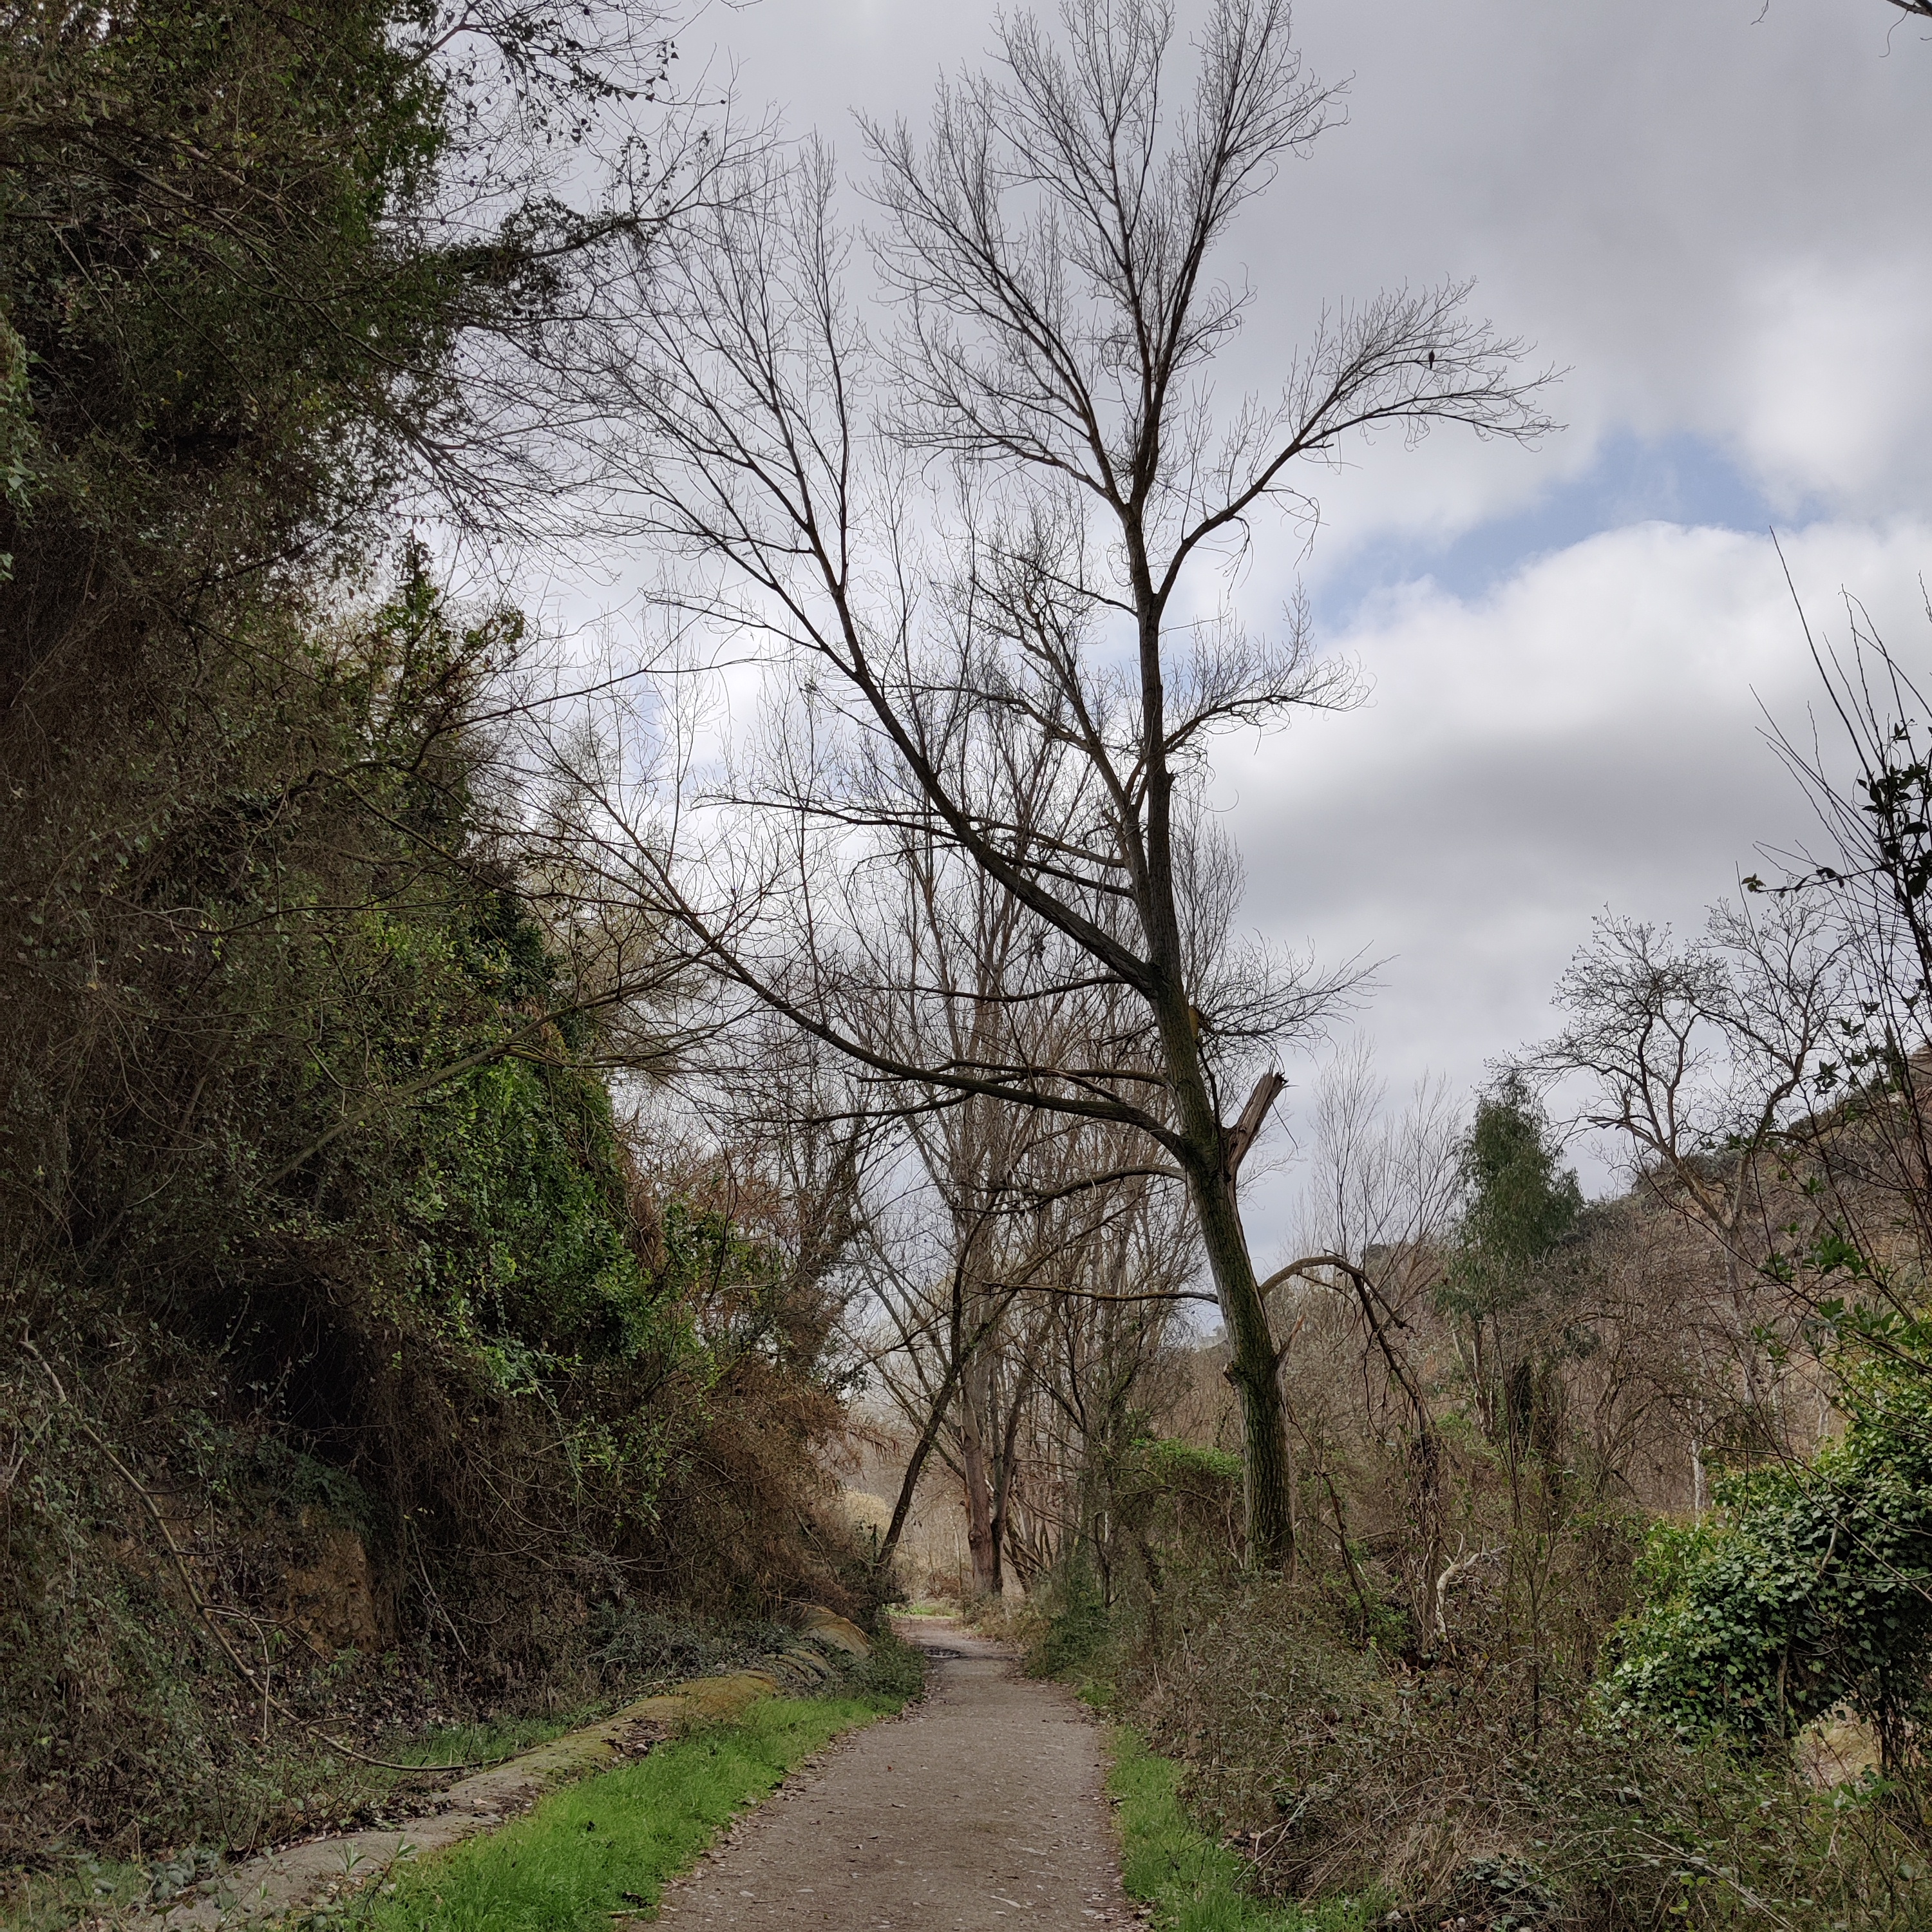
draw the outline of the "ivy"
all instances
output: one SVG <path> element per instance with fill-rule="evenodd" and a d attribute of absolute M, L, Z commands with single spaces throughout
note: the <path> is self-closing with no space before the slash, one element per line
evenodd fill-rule
<path fill-rule="evenodd" d="M 1687 1735 L 1720 1733 L 1760 1744 L 1788 1738 L 1802 1724 L 1842 1707 L 1872 1721 L 1888 1740 L 1924 1712 L 1932 1658 L 1932 1388 L 1913 1367 L 1882 1359 L 1866 1363 L 1849 1378 L 1847 1433 L 1808 1462 L 1731 1475 L 1718 1485 L 1717 1510 L 1696 1526 L 1663 1524 L 1653 1529 L 1642 1565 L 1648 1606 L 1623 1630 L 1606 1687 L 1612 1702 L 1654 1713 Z"/>

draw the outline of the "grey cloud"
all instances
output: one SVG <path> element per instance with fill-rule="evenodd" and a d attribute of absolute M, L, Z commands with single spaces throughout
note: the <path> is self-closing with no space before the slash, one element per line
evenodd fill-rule
<path fill-rule="evenodd" d="M 1570 370 L 1558 406 L 1574 429 L 1538 460 L 1442 436 L 1422 460 L 1384 447 L 1327 487 L 1328 553 L 1389 526 L 1467 526 L 1586 466 L 1598 439 L 1616 432 L 1708 437 L 1795 502 L 1816 494 L 1850 509 L 1890 508 L 1932 480 L 1932 358 L 1900 352 L 1932 292 L 1932 244 L 1920 188 L 1932 166 L 1932 45 L 1875 0 L 1708 0 L 1588 8 L 1486 0 L 1450 8 L 1408 0 L 1370 9 L 1348 0 L 1302 0 L 1298 32 L 1316 71 L 1351 80 L 1348 124 L 1328 134 L 1254 214 L 1236 249 L 1260 296 L 1230 379 L 1265 384 L 1322 306 L 1400 282 L 1474 275 L 1480 307 Z M 783 103 L 795 125 L 819 125 L 856 155 L 850 110 L 918 116 L 941 68 L 980 55 L 991 40 L 993 8 L 982 0 L 944 9 L 770 0 L 729 23 L 746 93 Z"/>

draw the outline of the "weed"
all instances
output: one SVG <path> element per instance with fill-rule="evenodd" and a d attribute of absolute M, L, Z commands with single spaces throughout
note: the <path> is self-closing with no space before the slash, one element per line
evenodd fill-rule
<path fill-rule="evenodd" d="M 884 1700 L 896 1708 L 919 1696 L 924 1688 L 926 1664 L 923 1653 L 916 1646 L 906 1644 L 887 1629 L 874 1639 L 871 1654 L 862 1658 L 836 1654 L 830 1659 L 836 1668 L 841 1686 L 851 1696 Z"/>
<path fill-rule="evenodd" d="M 1101 1674 L 1111 1652 L 1114 1634 L 1108 1610 L 1096 1594 L 1076 1589 L 1054 1610 L 1029 1655 L 1028 1668 L 1034 1675 L 1081 1682 Z"/>

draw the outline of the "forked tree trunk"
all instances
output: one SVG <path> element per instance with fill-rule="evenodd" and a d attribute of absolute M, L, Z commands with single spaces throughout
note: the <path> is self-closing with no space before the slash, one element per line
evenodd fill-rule
<path fill-rule="evenodd" d="M 1286 1407 L 1279 1381 L 1280 1359 L 1242 1223 L 1236 1192 L 1237 1171 L 1282 1087 L 1279 1074 L 1264 1078 L 1234 1128 L 1222 1126 L 1203 1066 L 1196 1033 L 1197 1015 L 1183 995 L 1162 1004 L 1162 1034 L 1178 1120 L 1186 1138 L 1179 1152 L 1232 1351 L 1226 1375 L 1238 1394 L 1242 1413 L 1246 1564 L 1252 1569 L 1276 1573 L 1291 1568 L 1294 1556 L 1292 1463 Z M 1168 958 L 1178 959 L 1180 923 L 1169 886 L 1166 921 Z"/>

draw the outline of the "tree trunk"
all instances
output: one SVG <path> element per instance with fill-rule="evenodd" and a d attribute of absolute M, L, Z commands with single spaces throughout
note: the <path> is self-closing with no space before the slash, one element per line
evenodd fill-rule
<path fill-rule="evenodd" d="M 1008 1402 L 993 1490 L 991 1518 L 995 1593 L 1004 1595 L 1004 1559 L 1012 1546 L 1010 1524 L 1012 1507 L 1016 1501 L 1016 1461 L 1018 1436 L 1031 1372 L 1024 1360 L 1017 1373 Z"/>
<path fill-rule="evenodd" d="M 1169 1088 L 1184 1138 L 1179 1153 L 1232 1349 L 1227 1376 L 1240 1399 L 1243 1423 L 1246 1563 L 1252 1569 L 1278 1573 L 1291 1567 L 1294 1554 L 1291 1461 L 1286 1408 L 1278 1380 L 1279 1360 L 1236 1199 L 1236 1168 L 1244 1148 L 1221 1123 L 1199 1052 L 1199 1016 L 1186 997 L 1179 964 L 1182 953 L 1166 819 L 1166 793 L 1171 782 L 1163 771 L 1149 781 L 1151 905 L 1142 913 L 1154 958 L 1165 970 L 1169 994 L 1155 1001 Z M 1160 717 L 1158 627 L 1144 635 L 1142 675 L 1151 718 Z"/>
<path fill-rule="evenodd" d="M 1278 1574 L 1291 1568 L 1294 1556 L 1292 1465 L 1286 1410 L 1279 1382 L 1280 1361 L 1239 1211 L 1235 1180 L 1244 1132 L 1258 1132 L 1261 1120 L 1232 1131 L 1222 1126 L 1199 1054 L 1197 1013 L 1181 993 L 1178 966 L 1171 982 L 1175 996 L 1157 1005 L 1170 1086 L 1185 1140 L 1179 1151 L 1232 1353 L 1226 1374 L 1240 1400 L 1243 1426 L 1246 1564 L 1253 1570 Z M 1158 879 L 1164 917 L 1147 923 L 1165 941 L 1153 948 L 1156 957 L 1178 962 L 1182 951 L 1163 828 Z"/>
<path fill-rule="evenodd" d="M 950 1365 L 933 1403 L 926 1422 L 910 1456 L 888 1528 L 877 1554 L 877 1566 L 882 1573 L 890 1569 L 916 1497 L 917 1486 L 948 1413 L 957 1376 L 957 1363 Z"/>
<path fill-rule="evenodd" d="M 1240 1400 L 1243 1424 L 1246 1560 L 1250 1568 L 1275 1572 L 1288 1568 L 1294 1555 L 1291 1462 L 1286 1406 L 1279 1386 L 1277 1355 L 1235 1202 L 1232 1177 L 1220 1170 L 1210 1177 L 1190 1177 L 1205 1252 L 1231 1344 L 1232 1358 L 1226 1373 Z"/>
<path fill-rule="evenodd" d="M 982 1356 L 969 1366 L 962 1384 L 960 1444 L 964 1481 L 968 1546 L 973 1570 L 972 1594 L 976 1598 L 997 1594 L 1000 1586 L 997 1533 L 993 1519 L 992 1487 L 986 1437 L 986 1412 L 989 1395 L 989 1369 Z"/>

